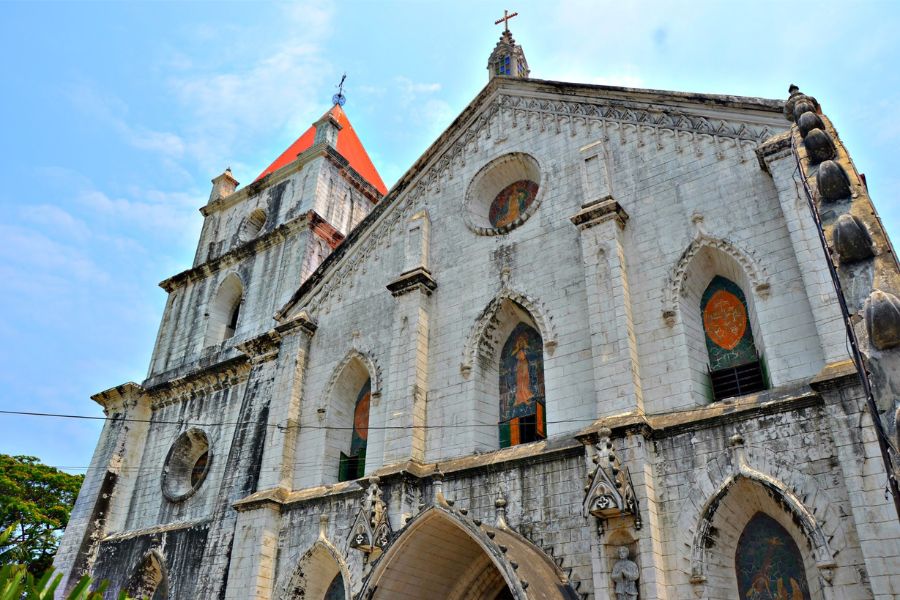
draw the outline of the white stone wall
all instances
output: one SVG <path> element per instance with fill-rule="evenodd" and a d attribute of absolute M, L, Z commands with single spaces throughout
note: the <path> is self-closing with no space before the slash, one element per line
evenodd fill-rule
<path fill-rule="evenodd" d="M 372 380 L 366 473 L 385 468 L 387 498 L 394 529 L 432 500 L 433 485 L 405 461 L 435 470 L 453 461 L 443 491 L 483 521 L 490 521 L 498 490 L 505 491 L 511 525 L 562 560 L 586 597 L 604 598 L 615 545 L 627 544 L 642 570 L 642 597 L 730 599 L 735 591 L 727 566 L 742 525 L 757 509 L 773 513 L 798 541 L 816 598 L 888 598 L 897 588 L 898 532 L 887 501 L 876 499 L 882 475 L 856 387 L 846 382 L 817 396 L 807 385 L 826 365 L 845 358 L 834 309 L 786 161 L 767 156 L 768 174 L 756 158 L 757 143 L 789 126 L 772 105 L 735 99 L 701 100 L 619 90 L 557 90 L 553 85 L 496 81 L 442 138 L 346 245 L 325 262 L 296 304 L 284 305 L 317 264 L 317 239 L 307 228 L 234 263 L 219 259 L 233 247 L 243 216 L 263 204 L 271 209 L 265 228 L 288 222 L 310 208 L 345 235 L 364 217 L 369 203 L 324 158 L 285 178 L 278 206 L 273 208 L 273 188 L 258 190 L 230 208 L 210 213 L 197 254 L 214 265 L 203 276 L 171 292 L 146 387 L 155 407 L 122 531 L 103 547 L 113 557 L 118 543 L 135 555 L 139 541 L 210 521 L 199 582 L 181 582 L 180 594 L 216 596 L 230 567 L 228 597 L 268 598 L 289 581 L 300 558 L 324 538 L 346 559 L 340 568 L 356 591 L 364 574 L 360 555 L 345 545 L 361 493 L 355 482 L 334 486 L 362 368 Z M 747 298 L 755 341 L 768 369 L 772 393 L 710 406 L 698 297 L 717 273 L 738 282 Z M 542 334 L 549 441 L 520 456 L 508 451 L 467 467 L 467 461 L 497 448 L 496 352 L 522 309 Z M 607 523 L 605 534 L 581 514 L 586 458 L 573 437 L 597 419 L 633 419 L 616 432 L 617 453 L 633 474 L 645 527 L 637 531 L 626 518 Z M 488 236 L 466 219 L 472 199 L 469 184 L 487 164 L 512 153 L 526 153 L 540 166 L 539 204 L 527 220 L 508 232 Z M 188 426 L 206 422 L 215 458 L 207 480 L 190 499 L 176 505 L 163 499 L 158 478 L 171 443 Z M 245 296 L 237 331 L 222 347 L 203 350 L 204 313 L 222 280 L 233 272 L 242 279 Z M 763 485 L 771 479 L 813 515 L 830 547 L 829 563 L 819 547 L 803 546 L 803 534 Z M 721 533 L 697 568 L 694 537 L 710 500 L 736 471 L 747 480 L 741 494 L 727 495 L 711 522 Z M 607 197 L 621 209 L 596 221 L 573 223 L 572 217 Z M 215 364 L 228 360 L 244 366 L 241 377 L 222 380 Z M 261 498 L 233 511 L 234 502 L 257 490 L 251 471 L 258 465 Z M 608 98 L 624 103 L 617 114 L 597 117 Z M 409 289 L 393 286 L 417 268 L 422 276 Z M 200 387 L 188 375 L 202 366 L 210 375 Z M 416 218 L 429 224 L 421 238 L 410 238 Z M 97 462 L 109 454 L 110 440 L 103 440 Z M 743 434 L 744 446 L 728 443 L 735 432 Z M 89 515 L 87 498 L 74 514 Z M 754 481 L 740 466 L 765 476 Z M 655 126 L 667 113 L 670 127 Z"/>
<path fill-rule="evenodd" d="M 573 432 L 607 413 L 592 374 L 594 353 L 587 325 L 590 305 L 610 298 L 589 298 L 585 289 L 585 258 L 571 217 L 590 199 L 582 149 L 593 144 L 604 148 L 610 177 L 601 183 L 629 215 L 622 242 L 645 411 L 657 413 L 697 406 L 709 401 L 699 383 L 705 379 L 705 355 L 690 360 L 681 314 L 670 327 L 662 318 L 669 281 L 682 255 L 698 235 L 725 240 L 750 257 L 769 285 L 764 294 L 746 288 L 758 347 L 763 351 L 773 387 L 812 378 L 824 365 L 823 353 L 775 187 L 756 159 L 752 142 L 668 132 L 655 136 L 649 128 L 594 123 L 569 126 L 520 117 L 516 127 L 502 111 L 482 129 L 494 132 L 458 166 L 412 201 L 413 189 L 399 196 L 343 260 L 347 268 L 327 276 L 336 281 L 332 291 L 309 296 L 308 308 L 320 325 L 310 357 L 309 398 L 322 398 L 323 384 L 357 338 L 380 366 L 390 364 L 393 301 L 385 286 L 405 269 L 400 225 L 388 226 L 396 214 L 427 210 L 432 222 L 430 270 L 439 287 L 430 300 L 426 460 L 441 460 L 483 449 L 465 429 L 486 425 L 473 421 L 476 372 L 467 379 L 460 369 L 471 332 L 484 308 L 505 289 L 533 298 L 552 327 L 556 351 L 544 353 L 548 428 L 551 436 Z M 528 153 L 541 165 L 541 205 L 528 221 L 505 235 L 483 236 L 470 231 L 462 217 L 468 183 L 485 164 L 512 151 Z M 732 110 L 722 116 L 738 122 L 743 118 L 787 128 L 780 114 L 753 114 Z M 378 440 L 375 432 L 368 458 L 368 468 L 378 467 Z M 299 443 L 316 449 L 318 434 L 307 434 Z M 394 398 L 402 391 L 383 388 L 382 398 Z M 699 306 L 678 306 L 679 311 L 699 311 Z M 384 416 L 372 410 L 373 426 Z"/>

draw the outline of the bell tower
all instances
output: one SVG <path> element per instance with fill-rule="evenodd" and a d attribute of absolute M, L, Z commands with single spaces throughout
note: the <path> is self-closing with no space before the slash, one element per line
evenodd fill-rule
<path fill-rule="evenodd" d="M 504 23 L 504 31 L 489 58 L 487 68 L 489 72 L 489 80 L 499 76 L 527 78 L 530 72 L 523 50 L 515 41 L 508 27 L 508 21 L 519 13 L 510 14 L 504 10 L 504 17 L 495 21 L 495 24 Z"/>

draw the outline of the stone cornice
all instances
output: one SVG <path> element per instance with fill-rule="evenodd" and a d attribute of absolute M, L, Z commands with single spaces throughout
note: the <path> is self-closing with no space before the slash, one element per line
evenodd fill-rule
<path fill-rule="evenodd" d="M 405 272 L 386 286 L 395 298 L 412 291 L 417 290 L 429 296 L 438 287 L 430 272 L 422 266 L 415 269 Z"/>
<path fill-rule="evenodd" d="M 582 230 L 604 222 L 614 219 L 620 228 L 624 228 L 629 217 L 624 209 L 610 195 L 604 197 L 581 206 L 581 210 L 569 219 Z"/>
<path fill-rule="evenodd" d="M 302 331 L 306 336 L 310 337 L 314 335 L 317 329 L 318 325 L 305 310 L 276 326 L 275 330 L 284 335 L 288 334 L 296 330 Z"/>
<path fill-rule="evenodd" d="M 859 373 L 853 361 L 849 359 L 842 361 L 828 364 L 815 376 L 810 381 L 810 386 L 817 391 L 829 391 L 843 388 L 859 384 Z"/>
<path fill-rule="evenodd" d="M 151 396 L 155 409 L 194 395 L 205 395 L 240 383 L 249 377 L 251 366 L 251 361 L 245 354 L 210 365 L 206 367 L 183 376 L 160 383 L 146 389 L 147 394 Z"/>
<path fill-rule="evenodd" d="M 177 522 L 129 531 L 113 533 L 103 538 L 102 542 L 116 542 L 139 537 L 164 533 L 200 527 L 207 527 L 212 523 L 212 519 L 201 519 L 199 520 Z"/>
<path fill-rule="evenodd" d="M 269 361 L 277 358 L 279 351 L 282 337 L 276 330 L 272 329 L 255 337 L 236 344 L 236 348 L 247 356 L 252 364 L 256 364 Z"/>
<path fill-rule="evenodd" d="M 768 139 L 758 146 L 755 152 L 760 166 L 763 171 L 770 173 L 768 162 L 791 155 L 791 132 L 789 130 L 772 137 Z"/>
<path fill-rule="evenodd" d="M 92 395 L 91 399 L 101 405 L 106 416 L 126 410 L 137 403 L 138 400 L 144 395 L 145 391 L 141 385 L 133 382 L 128 382 Z"/>
<path fill-rule="evenodd" d="M 464 457 L 436 463 L 423 463 L 412 460 L 385 466 L 372 473 L 387 484 L 393 479 L 408 477 L 416 479 L 429 479 L 439 471 L 446 477 L 463 476 L 470 472 L 501 464 L 506 466 L 525 461 L 542 461 L 554 460 L 560 457 L 582 453 L 582 445 L 571 437 L 561 437 L 531 444 L 524 444 L 483 454 Z M 236 510 L 249 510 L 273 503 L 284 506 L 312 501 L 332 496 L 353 493 L 362 493 L 366 484 L 366 478 L 333 484 L 317 486 L 293 491 L 280 487 L 259 491 L 232 504 Z"/>
<path fill-rule="evenodd" d="M 618 433 L 637 432 L 647 438 L 660 439 L 703 428 L 717 427 L 730 423 L 743 421 L 765 415 L 795 411 L 812 406 L 820 406 L 824 404 L 822 397 L 807 385 L 797 385 L 720 401 L 693 409 L 658 415 L 647 415 L 639 413 L 629 413 L 602 418 L 574 435 L 588 445 L 596 440 L 599 431 L 606 428 Z"/>
<path fill-rule="evenodd" d="M 257 254 L 263 250 L 284 242 L 292 233 L 307 228 L 321 227 L 323 223 L 328 224 L 314 211 L 310 210 L 291 220 L 286 222 L 259 236 L 226 252 L 215 258 L 184 271 L 160 282 L 159 286 L 169 293 L 189 283 L 201 280 L 225 268 Z M 335 233 L 343 239 L 342 235 L 334 229 Z"/>

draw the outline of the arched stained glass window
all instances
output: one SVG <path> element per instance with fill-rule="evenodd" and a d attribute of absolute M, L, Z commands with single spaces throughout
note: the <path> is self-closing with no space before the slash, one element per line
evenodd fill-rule
<path fill-rule="evenodd" d="M 371 390 L 371 379 L 367 379 L 358 393 L 354 408 L 352 436 L 349 455 L 341 453 L 339 469 L 339 481 L 345 481 L 359 478 L 364 475 L 368 431 Z"/>
<path fill-rule="evenodd" d="M 811 600 L 809 588 L 801 554 L 794 540 L 784 528 L 771 517 L 763 513 L 757 513 L 746 526 L 738 542 L 735 559 L 739 598 L 749 600 Z"/>
<path fill-rule="evenodd" d="M 715 276 L 701 298 L 701 311 L 706 344 L 709 358 L 709 367 L 715 400 L 758 391 L 767 388 L 761 362 L 754 341 L 748 314 L 746 298 L 740 287 L 724 277 Z"/>
<path fill-rule="evenodd" d="M 543 345 L 541 335 L 537 330 L 525 323 L 518 323 L 507 339 L 500 354 L 499 383 L 500 420 L 499 425 L 500 448 L 539 440 L 546 438 L 546 426 L 543 365 Z"/>

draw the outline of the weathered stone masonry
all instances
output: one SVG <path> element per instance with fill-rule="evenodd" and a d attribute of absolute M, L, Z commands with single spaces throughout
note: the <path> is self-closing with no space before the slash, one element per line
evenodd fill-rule
<path fill-rule="evenodd" d="M 780 101 L 569 84 L 500 76 L 492 80 L 383 199 L 323 135 L 296 159 L 240 191 L 230 171 L 215 179 L 194 267 L 162 283 L 169 297 L 147 380 L 95 395 L 109 416 L 56 561 L 72 583 L 84 571 L 155 598 L 391 598 L 616 598 L 612 575 L 621 546 L 637 566 L 639 598 L 738 598 L 737 549 L 747 523 L 759 512 L 770 517 L 796 545 L 808 596 L 820 600 L 900 597 L 900 525 L 885 486 L 888 477 L 872 419 L 879 419 L 897 447 L 896 348 L 900 342 L 896 259 L 860 180 L 832 125 L 808 96 Z M 746 316 L 766 379 L 765 390 L 716 400 L 710 380 L 701 297 L 715 275 L 726 278 L 743 290 Z M 533 328 L 541 337 L 546 439 L 501 448 L 498 433 L 499 353 L 518 322 Z M 843 320 L 798 171 L 798 161 L 813 189 L 872 378 L 877 414 L 869 414 L 855 365 L 847 355 Z M 370 386 L 363 478 L 338 481 L 357 416 L 353 403 L 364 381 Z M 487 207 L 500 189 L 516 180 L 534 181 L 538 193 L 507 226 L 492 226 Z M 211 344 L 208 331 L 217 314 L 238 316 L 232 332 Z M 238 277 L 241 303 L 216 305 L 224 280 Z M 162 479 L 177 478 L 191 493 L 175 501 L 163 494 Z M 830 158 L 814 162 L 810 137 L 829 135 Z M 166 461 L 177 439 L 196 466 L 193 470 Z"/>

